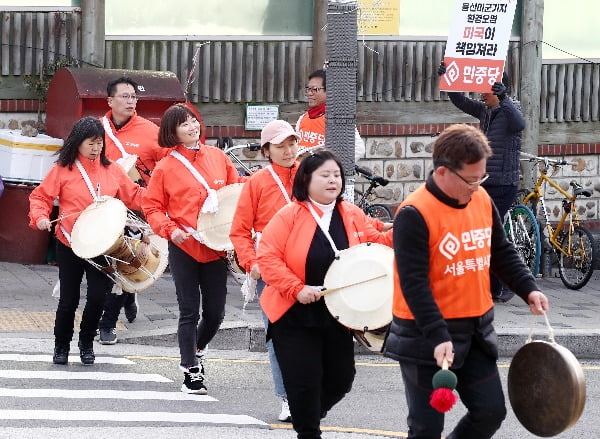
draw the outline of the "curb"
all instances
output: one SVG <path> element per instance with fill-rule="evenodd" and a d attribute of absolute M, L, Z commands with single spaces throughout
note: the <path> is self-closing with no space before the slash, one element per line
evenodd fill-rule
<path fill-rule="evenodd" d="M 244 325 L 228 324 L 222 326 L 211 343 L 211 345 L 220 350 L 237 350 L 255 352 L 266 352 L 264 327 L 260 325 Z M 578 359 L 593 360 L 600 360 L 600 331 L 563 332 L 555 335 L 555 341 L 572 352 Z M 172 347 L 177 345 L 176 327 L 163 329 L 136 334 L 132 332 L 118 338 L 124 342 L 155 346 Z M 504 333 L 498 334 L 498 348 L 500 357 L 513 357 L 516 353 L 526 342 L 530 331 L 522 330 L 511 333 Z M 357 343 L 355 343 L 355 353 L 362 355 L 377 355 Z M 549 341 L 547 336 L 534 335 L 533 340 Z"/>

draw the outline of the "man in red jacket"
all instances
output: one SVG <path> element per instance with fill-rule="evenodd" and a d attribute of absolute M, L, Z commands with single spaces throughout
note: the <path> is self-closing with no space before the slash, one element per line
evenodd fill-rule
<path fill-rule="evenodd" d="M 105 131 L 105 154 L 110 160 L 119 162 L 131 155 L 136 155 L 137 159 L 135 165 L 141 177 L 140 185 L 146 186 L 152 171 L 156 165 L 170 150 L 158 146 L 158 126 L 137 114 L 136 109 L 138 98 L 137 92 L 138 84 L 129 77 L 120 77 L 109 82 L 107 86 L 107 100 L 110 110 L 101 118 Z M 115 294 L 107 295 L 103 314 L 99 324 L 99 343 L 104 344 L 113 344 L 117 343 L 116 324 L 121 308 L 124 308 L 126 317 L 129 322 L 133 322 L 137 316 L 138 308 L 135 294 L 123 291 L 121 295 Z"/>

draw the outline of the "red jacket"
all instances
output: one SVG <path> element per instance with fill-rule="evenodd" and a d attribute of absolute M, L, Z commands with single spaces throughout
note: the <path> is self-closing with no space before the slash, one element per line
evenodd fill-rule
<path fill-rule="evenodd" d="M 262 277 L 267 284 L 260 297 L 260 302 L 263 310 L 271 322 L 277 321 L 296 301 L 296 297 L 305 284 L 305 271 L 306 259 L 317 225 L 305 202 L 296 201 L 281 209 L 271 220 L 264 229 L 258 250 L 258 261 L 261 271 Z M 342 201 L 337 205 L 345 227 L 350 247 L 365 242 L 377 242 L 392 247 L 392 230 L 382 233 L 377 231 L 361 209 L 349 203 Z M 320 214 L 318 207 L 314 206 L 315 210 Z"/>
<path fill-rule="evenodd" d="M 158 137 L 159 127 L 152 122 L 140 116 L 135 112 L 128 122 L 117 131 L 111 119 L 112 113 L 112 109 L 104 115 L 108 120 L 113 133 L 121 143 L 127 153 L 137 155 L 138 159 L 136 165 L 143 170 L 147 169 L 151 171 L 155 168 L 157 162 L 170 152 L 168 148 L 161 148 L 158 144 Z M 122 153 L 107 133 L 105 136 L 105 151 L 108 158 L 114 161 L 122 157 Z M 140 172 L 141 176 L 147 185 L 150 177 L 147 174 Z"/>
<path fill-rule="evenodd" d="M 145 217 L 156 234 L 170 240 L 172 231 L 178 228 L 184 230 L 184 225 L 196 229 L 200 210 L 207 196 L 207 192 L 204 187 L 180 161 L 169 154 L 155 168 L 149 183 L 146 194 L 143 199 L 142 206 Z M 180 144 L 173 148 L 189 160 L 192 165 L 201 174 L 212 189 L 219 189 L 227 185 L 244 181 L 228 157 L 218 148 L 206 145 L 200 145 L 200 150 L 191 150 Z M 218 252 L 209 248 L 190 236 L 184 243 L 178 246 L 199 262 L 211 262 L 224 256 L 224 252 Z"/>
<path fill-rule="evenodd" d="M 262 169 L 251 176 L 246 182 L 237 205 L 230 233 L 230 238 L 234 246 L 239 263 L 248 273 L 257 260 L 252 232 L 262 232 L 268 222 L 287 202 L 274 178 L 268 169 Z M 283 167 L 272 163 L 273 169 L 281 180 L 287 193 L 291 197 L 293 181 L 299 164 L 295 163 L 292 167 Z"/>
<path fill-rule="evenodd" d="M 72 169 L 55 164 L 50 170 L 40 185 L 33 190 L 29 197 L 30 205 L 30 227 L 37 230 L 37 221 L 49 218 L 55 198 L 59 197 L 59 217 L 64 214 L 65 218 L 59 221 L 56 228 L 56 236 L 64 245 L 71 246 L 61 229 L 61 225 L 70 235 L 74 224 L 82 211 L 94 201 L 79 170 L 74 163 Z M 127 207 L 140 211 L 142 198 L 145 190 L 133 182 L 118 164 L 112 162 L 107 168 L 101 165 L 99 159 L 92 161 L 80 155 L 79 159 L 91 180 L 94 191 L 100 186 L 100 195 L 107 195 L 122 200 Z"/>

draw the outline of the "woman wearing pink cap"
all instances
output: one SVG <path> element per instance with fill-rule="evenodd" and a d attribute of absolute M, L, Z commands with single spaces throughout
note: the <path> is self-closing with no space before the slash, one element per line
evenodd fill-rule
<path fill-rule="evenodd" d="M 230 233 L 230 238 L 234 246 L 239 264 L 249 273 L 251 278 L 257 280 L 256 292 L 259 297 L 265 285 L 261 278 L 261 271 L 257 263 L 256 251 L 262 231 L 271 218 L 276 214 L 279 209 L 291 201 L 292 186 L 298 166 L 296 162 L 298 135 L 288 122 L 281 120 L 275 120 L 268 123 L 261 132 L 261 154 L 271 162 L 267 167 L 253 174 L 246 182 L 239 199 Z M 273 349 L 271 340 L 267 343 L 276 396 L 282 399 L 282 409 L 277 419 L 288 422 L 291 420 L 287 398 L 280 371 Z M 263 312 L 263 318 L 266 328 L 269 322 Z"/>

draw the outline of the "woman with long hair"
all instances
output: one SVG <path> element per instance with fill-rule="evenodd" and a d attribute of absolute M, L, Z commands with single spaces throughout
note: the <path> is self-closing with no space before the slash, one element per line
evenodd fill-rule
<path fill-rule="evenodd" d="M 75 123 L 72 130 L 59 151 L 57 162 L 50 170 L 40 185 L 33 190 L 30 196 L 30 228 L 51 231 L 52 224 L 49 218 L 53 207 L 54 200 L 58 198 L 59 218 L 56 229 L 57 243 L 56 253 L 59 269 L 60 295 L 54 327 L 55 343 L 53 362 L 57 364 L 66 364 L 74 331 L 75 312 L 80 302 L 80 287 L 84 272 L 87 280 L 87 296 L 81 320 L 78 344 L 81 362 L 86 365 L 94 364 L 93 342 L 102 312 L 106 294 L 110 292 L 114 282 L 88 261 L 77 256 L 71 248 L 71 234 L 73 227 L 81 212 L 100 197 L 107 196 L 117 198 L 132 209 L 140 209 L 144 190 L 126 175 L 122 167 L 106 158 L 104 148 L 104 129 L 98 118 L 84 117 Z"/>

